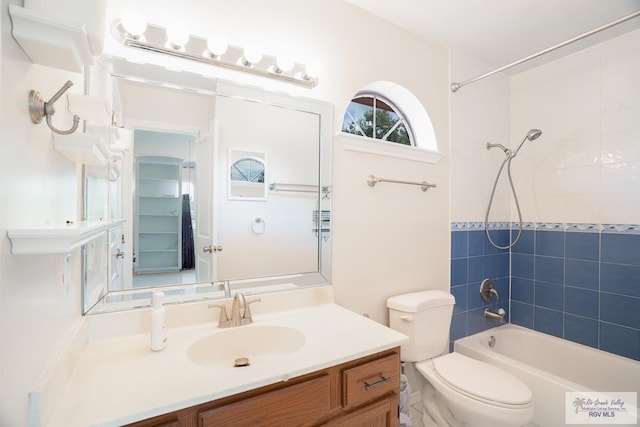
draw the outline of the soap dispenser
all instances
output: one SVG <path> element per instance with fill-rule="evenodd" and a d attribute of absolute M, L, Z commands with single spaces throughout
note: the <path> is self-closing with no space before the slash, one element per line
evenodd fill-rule
<path fill-rule="evenodd" d="M 166 346 L 167 339 L 165 325 L 165 309 L 163 305 L 164 292 L 155 291 L 152 296 L 151 325 L 151 350 L 156 351 L 162 351 Z"/>

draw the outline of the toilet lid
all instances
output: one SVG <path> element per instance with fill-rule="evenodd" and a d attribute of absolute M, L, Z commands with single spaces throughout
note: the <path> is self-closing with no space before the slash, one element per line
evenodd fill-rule
<path fill-rule="evenodd" d="M 434 369 L 440 378 L 454 388 L 472 397 L 508 405 L 525 405 L 532 402 L 532 393 L 526 384 L 511 374 L 493 365 L 470 358 L 458 353 L 451 353 L 446 355 L 433 359 Z"/>

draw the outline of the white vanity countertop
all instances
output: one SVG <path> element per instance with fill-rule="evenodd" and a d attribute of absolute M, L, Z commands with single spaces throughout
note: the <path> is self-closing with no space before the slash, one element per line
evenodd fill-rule
<path fill-rule="evenodd" d="M 167 329 L 168 345 L 162 352 L 151 352 L 148 333 L 99 340 L 88 343 L 82 352 L 63 395 L 47 425 L 53 427 L 119 426 L 281 381 L 401 345 L 407 338 L 403 335 L 369 319 L 332 303 L 327 303 L 304 308 L 254 315 L 254 324 L 239 327 L 248 328 L 261 325 L 273 325 L 293 327 L 306 335 L 305 345 L 294 353 L 255 363 L 244 368 L 202 366 L 191 361 L 186 354 L 191 344 L 204 337 L 231 329 L 217 329 L 215 322 Z"/>

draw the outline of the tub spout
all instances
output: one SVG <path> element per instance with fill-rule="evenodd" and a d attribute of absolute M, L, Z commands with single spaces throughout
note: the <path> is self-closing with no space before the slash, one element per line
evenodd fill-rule
<path fill-rule="evenodd" d="M 485 309 L 484 313 L 484 317 L 487 318 L 499 321 L 500 323 L 504 323 L 504 317 L 506 313 L 504 309 L 503 308 L 499 308 L 497 312 L 494 312 L 488 309 Z"/>

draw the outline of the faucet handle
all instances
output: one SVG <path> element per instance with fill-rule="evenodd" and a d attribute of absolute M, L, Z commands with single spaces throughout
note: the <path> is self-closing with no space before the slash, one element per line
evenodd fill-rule
<path fill-rule="evenodd" d="M 500 301 L 499 294 L 492 280 L 487 278 L 482 281 L 480 289 L 480 294 L 483 301 L 490 303 L 491 301 L 492 297 L 496 297 L 496 301 Z"/>
<path fill-rule="evenodd" d="M 250 304 L 257 302 L 259 302 L 262 300 L 259 298 L 254 300 L 248 301 L 245 300 L 245 305 L 243 316 L 244 319 L 249 319 L 251 322 L 252 320 L 252 315 L 250 309 Z"/>
<path fill-rule="evenodd" d="M 220 314 L 218 322 L 218 327 L 222 326 L 225 322 L 229 322 L 229 319 L 227 313 L 226 305 L 222 304 L 210 304 L 209 303 L 208 308 L 219 308 L 220 310 Z"/>

